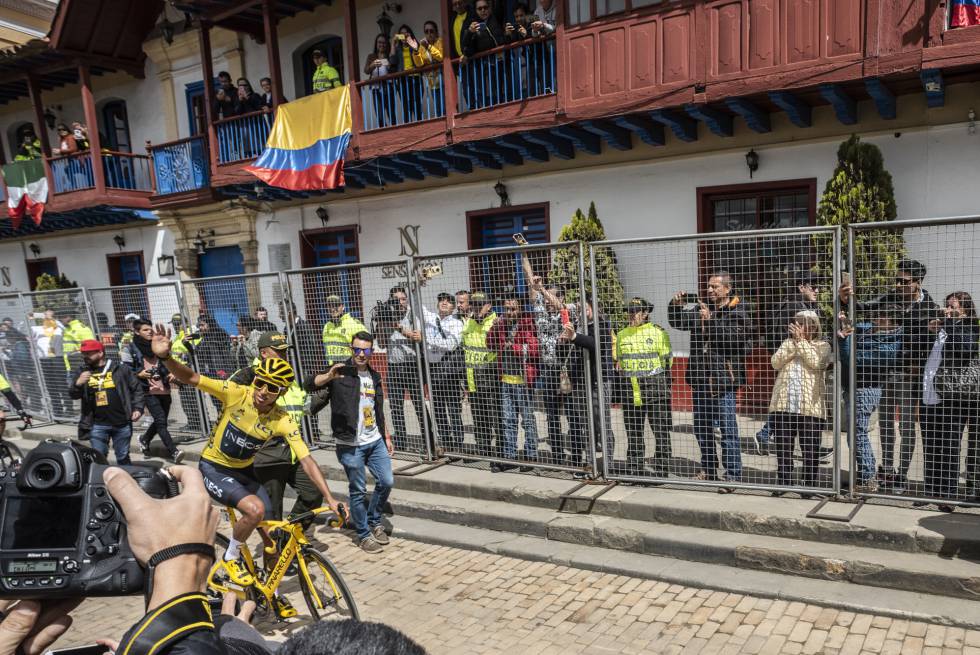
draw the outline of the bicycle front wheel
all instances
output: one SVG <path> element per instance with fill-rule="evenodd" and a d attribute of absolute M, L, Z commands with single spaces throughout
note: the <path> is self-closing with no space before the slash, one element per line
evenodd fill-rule
<path fill-rule="evenodd" d="M 307 574 L 300 571 L 300 582 L 303 595 L 312 617 L 317 620 L 333 615 L 337 618 L 359 620 L 359 613 L 352 594 L 336 567 L 327 557 L 316 551 L 310 550 L 300 555 L 305 559 Z"/>

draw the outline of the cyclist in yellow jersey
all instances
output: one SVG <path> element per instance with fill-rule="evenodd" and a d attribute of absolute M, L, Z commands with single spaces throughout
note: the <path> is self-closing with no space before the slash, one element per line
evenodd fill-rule
<path fill-rule="evenodd" d="M 229 381 L 214 380 L 199 374 L 170 356 L 172 345 L 169 332 L 163 325 L 157 325 L 154 332 L 152 347 L 155 354 L 180 383 L 194 386 L 220 400 L 223 407 L 222 415 L 212 432 L 199 465 L 208 493 L 220 503 L 238 509 L 242 516 L 235 525 L 224 558 L 224 566 L 232 582 L 244 586 L 252 584 L 253 580 L 239 561 L 241 546 L 271 508 L 271 501 L 251 469 L 256 452 L 269 440 L 279 437 L 284 439 L 331 509 L 340 516 L 339 506 L 301 437 L 299 427 L 283 408 L 276 405 L 279 396 L 287 390 L 295 376 L 289 363 L 280 359 L 265 360 L 255 367 L 255 378 L 251 385 L 239 385 Z"/>

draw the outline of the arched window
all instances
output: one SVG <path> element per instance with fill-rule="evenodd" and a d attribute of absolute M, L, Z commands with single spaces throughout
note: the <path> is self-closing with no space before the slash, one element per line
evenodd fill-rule
<path fill-rule="evenodd" d="M 296 97 L 311 95 L 313 91 L 313 85 L 312 80 L 315 69 L 312 59 L 313 50 L 321 50 L 324 54 L 329 65 L 337 70 L 342 83 L 346 83 L 346 76 L 344 66 L 344 56 L 342 39 L 338 36 L 321 36 L 297 49 L 294 55 L 294 68 L 302 77 L 295 80 L 296 92 Z"/>
<path fill-rule="evenodd" d="M 106 149 L 119 152 L 132 152 L 132 147 L 125 101 L 119 100 L 112 100 L 104 104 L 101 111 L 103 127 L 102 132 L 105 138 L 101 145 Z"/>

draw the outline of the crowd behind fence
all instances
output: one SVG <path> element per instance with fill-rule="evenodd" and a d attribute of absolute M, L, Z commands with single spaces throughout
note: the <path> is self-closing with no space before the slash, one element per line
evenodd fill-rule
<path fill-rule="evenodd" d="M 498 470 L 551 471 L 632 483 L 702 485 L 726 492 L 741 488 L 805 496 L 836 494 L 931 501 L 941 505 L 977 504 L 980 472 L 980 329 L 970 285 L 980 279 L 974 258 L 979 218 L 822 228 L 794 228 L 591 243 L 551 243 L 433 255 L 402 260 L 136 286 L 0 295 L 0 312 L 11 319 L 0 332 L 0 369 L 35 417 L 69 422 L 78 412 L 64 391 L 66 371 L 80 362 L 76 343 L 89 330 L 117 357 L 132 315 L 169 325 L 184 345 L 183 357 L 205 375 L 223 379 L 258 359 L 257 335 L 269 329 L 285 332 L 298 383 L 288 401 L 311 444 L 331 444 L 329 410 L 314 412 L 303 388 L 308 379 L 349 358 L 352 335 L 368 330 L 376 339 L 369 363 L 383 375 L 386 396 L 385 421 L 400 456 L 422 462 L 442 458 Z M 193 389 L 180 388 L 171 418 L 179 435 L 201 439 L 217 419 L 219 406 Z"/>

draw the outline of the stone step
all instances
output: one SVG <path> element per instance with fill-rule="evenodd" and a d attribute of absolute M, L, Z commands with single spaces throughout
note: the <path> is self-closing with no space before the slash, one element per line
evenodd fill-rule
<path fill-rule="evenodd" d="M 394 526 L 402 516 L 429 520 L 450 525 L 462 525 L 560 542 L 732 567 L 881 588 L 909 591 L 973 600 L 980 600 L 980 570 L 974 562 L 958 558 L 942 558 L 932 553 L 906 553 L 852 545 L 846 545 L 644 521 L 597 515 L 568 515 L 551 509 L 411 491 L 402 488 L 392 498 Z"/>
<path fill-rule="evenodd" d="M 422 542 L 481 551 L 524 560 L 546 562 L 604 573 L 656 580 L 668 583 L 786 601 L 820 605 L 838 610 L 956 626 L 972 629 L 980 628 L 980 614 L 975 601 L 910 591 L 890 590 L 885 594 L 878 588 L 794 576 L 781 573 L 743 569 L 715 564 L 682 561 L 667 557 L 573 544 L 494 530 L 457 525 L 401 515 L 395 518 L 393 536 Z"/>

